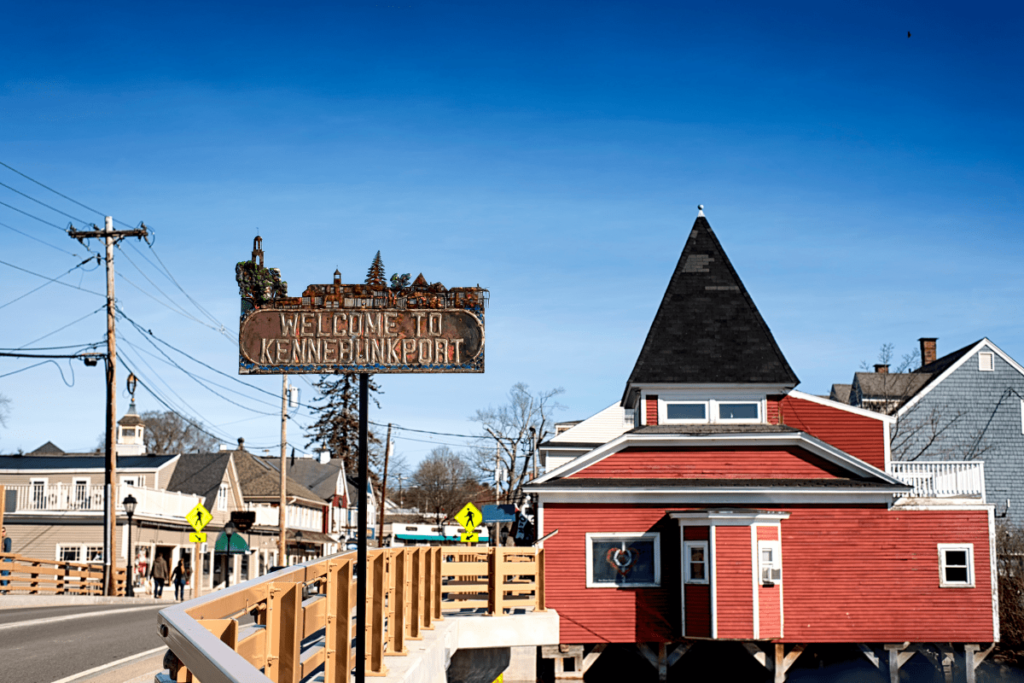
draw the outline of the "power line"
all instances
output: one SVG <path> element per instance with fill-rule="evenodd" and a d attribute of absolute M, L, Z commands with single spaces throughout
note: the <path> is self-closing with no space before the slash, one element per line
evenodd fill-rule
<path fill-rule="evenodd" d="M 23 349 L 29 345 L 53 335 L 97 313 L 105 308 L 105 305 L 100 307 L 82 317 L 63 326 L 49 333 L 27 343 L 18 349 Z"/>
<path fill-rule="evenodd" d="M 63 277 L 93 260 L 93 257 L 89 257 L 77 265 L 71 268 L 64 273 L 38 287 L 27 292 L 15 298 L 0 306 L 0 309 L 4 308 L 30 295 L 31 294 L 44 288 L 55 282 L 57 282 Z"/>
<path fill-rule="evenodd" d="M 64 216 L 77 221 L 80 223 L 87 223 L 87 221 L 66 213 L 39 200 L 4 183 L 0 182 L 0 185 L 40 205 Z"/>
<path fill-rule="evenodd" d="M 66 229 L 60 226 L 13 206 L 4 202 L 0 201 L 0 205 L 4 206 L 36 220 L 44 224 L 66 233 Z"/>
<path fill-rule="evenodd" d="M 0 221 L 0 227 L 3 227 L 13 231 L 51 248 L 76 257 L 79 255 L 45 241 L 25 232 Z"/>
<path fill-rule="evenodd" d="M 81 287 L 67 283 L 61 282 L 56 278 L 51 278 L 10 263 L 0 260 L 0 264 L 4 265 L 49 281 L 68 287 L 106 298 L 104 294 L 91 290 L 85 289 Z M 95 257 L 91 257 L 78 266 L 80 266 Z"/>
<path fill-rule="evenodd" d="M 34 351 L 59 350 L 71 348 L 92 348 L 100 345 L 105 342 L 101 341 L 87 344 L 78 344 L 47 347 L 38 347 L 29 349 L 15 348 L 0 348 L 0 351 L 15 351 L 19 350 Z"/>
<path fill-rule="evenodd" d="M 40 182 L 20 171 L 5 163 L 0 160 L 0 165 L 5 167 L 21 176 L 42 187 L 86 209 L 103 216 L 103 213 L 79 202 Z"/>

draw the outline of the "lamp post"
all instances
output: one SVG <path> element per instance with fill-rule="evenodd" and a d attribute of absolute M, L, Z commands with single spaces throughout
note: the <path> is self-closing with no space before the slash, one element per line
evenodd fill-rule
<path fill-rule="evenodd" d="M 132 519 L 138 501 L 129 493 L 122 503 L 128 518 L 128 565 L 127 588 L 127 595 L 134 598 L 134 558 L 132 542 Z"/>
<path fill-rule="evenodd" d="M 297 550 L 297 554 L 302 553 L 302 549 L 301 545 L 303 540 L 303 535 L 301 530 L 297 530 L 295 534 L 295 538 Z"/>
<path fill-rule="evenodd" d="M 236 530 L 235 526 L 230 520 L 225 526 L 223 530 L 227 537 L 227 559 L 225 569 L 225 588 L 230 587 L 230 570 L 233 563 L 232 552 L 232 537 Z"/>

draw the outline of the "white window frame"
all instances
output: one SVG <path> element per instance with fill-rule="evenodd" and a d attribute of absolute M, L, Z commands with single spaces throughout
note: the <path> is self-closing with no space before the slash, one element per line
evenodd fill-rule
<path fill-rule="evenodd" d="M 778 578 L 772 578 L 770 573 L 768 581 L 775 585 L 782 585 L 781 541 L 776 540 L 757 540 L 758 582 L 759 585 L 765 585 L 766 581 L 764 577 L 764 573 L 767 565 L 778 572 Z M 773 559 L 770 565 L 763 560 L 763 549 L 769 549 L 772 551 Z"/>
<path fill-rule="evenodd" d="M 684 541 L 684 584 L 705 585 L 710 584 L 710 572 L 711 568 L 710 564 L 709 547 L 709 541 L 705 540 L 699 540 L 695 541 Z M 702 548 L 704 551 L 704 579 L 694 579 L 691 574 L 690 548 Z"/>
<path fill-rule="evenodd" d="M 716 417 L 714 422 L 724 424 L 761 424 L 763 416 L 762 401 L 740 400 L 727 400 L 725 401 L 715 401 Z M 745 405 L 755 405 L 758 415 L 754 418 L 723 418 L 721 415 L 721 406 L 726 404 Z"/>
<path fill-rule="evenodd" d="M 943 544 L 937 544 L 939 557 L 940 587 L 947 588 L 975 588 L 974 556 L 973 543 L 963 543 Z M 966 551 L 967 557 L 967 564 L 968 580 L 965 582 L 946 580 L 946 555 L 947 551 Z M 951 565 L 958 568 L 961 565 Z"/>
<path fill-rule="evenodd" d="M 48 478 L 42 477 L 40 478 L 30 478 L 29 483 L 29 504 L 31 510 L 45 510 L 49 509 L 49 501 Z M 35 484 L 42 483 L 42 496 L 41 507 L 35 507 Z"/>
<path fill-rule="evenodd" d="M 57 544 L 55 551 L 55 560 L 60 563 L 67 562 L 81 562 L 81 559 L 83 551 L 83 546 L 76 544 Z M 71 560 L 65 560 L 62 556 L 62 551 L 66 549 L 70 550 L 72 549 L 76 550 L 78 555 L 77 559 Z"/>
<path fill-rule="evenodd" d="M 706 424 L 710 422 L 711 418 L 711 407 L 708 401 L 680 400 L 667 400 L 665 401 L 659 401 L 663 406 L 662 410 L 665 414 L 664 423 L 669 424 Z M 702 405 L 705 409 L 705 417 L 702 419 L 667 418 L 668 405 Z"/>
<path fill-rule="evenodd" d="M 629 589 L 640 588 L 652 588 L 661 587 L 661 569 L 660 532 L 610 532 L 596 533 L 586 533 L 586 587 L 593 588 Z M 630 540 L 653 540 L 654 583 L 633 583 L 629 584 L 599 583 L 593 581 L 593 569 L 594 565 L 593 544 L 595 540 L 607 540 L 605 539 Z"/>
<path fill-rule="evenodd" d="M 979 371 L 986 372 L 994 372 L 994 353 L 990 352 L 979 352 L 978 356 L 979 366 Z M 986 359 L 988 367 L 986 367 Z"/>
<path fill-rule="evenodd" d="M 103 545 L 96 545 L 90 546 L 87 544 L 83 546 L 83 562 L 99 564 L 103 563 Z M 91 556 L 89 552 L 90 548 L 98 548 L 99 550 L 100 560 L 90 560 L 90 555 Z"/>
<path fill-rule="evenodd" d="M 226 511 L 228 508 L 228 484 L 222 483 L 218 489 L 217 502 L 217 509 L 220 511 Z"/>
<path fill-rule="evenodd" d="M 91 494 L 90 485 L 91 479 L 88 477 L 72 477 L 72 491 L 69 497 L 69 504 L 77 505 L 81 501 L 85 506 L 74 508 L 80 510 L 87 509 L 91 509 Z M 80 501 L 78 497 L 78 483 L 84 483 L 84 498 Z"/>
<path fill-rule="evenodd" d="M 144 487 L 145 477 L 142 475 L 129 475 L 121 478 L 121 484 L 140 488 Z"/>

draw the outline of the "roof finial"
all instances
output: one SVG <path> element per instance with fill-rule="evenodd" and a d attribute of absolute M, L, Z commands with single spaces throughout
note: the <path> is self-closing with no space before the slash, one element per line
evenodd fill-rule
<path fill-rule="evenodd" d="M 698 206 L 698 217 L 704 217 L 705 215 L 703 211 L 704 207 L 701 203 Z"/>

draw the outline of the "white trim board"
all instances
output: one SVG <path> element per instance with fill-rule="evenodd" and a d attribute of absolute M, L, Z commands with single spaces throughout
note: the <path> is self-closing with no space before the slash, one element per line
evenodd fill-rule
<path fill-rule="evenodd" d="M 896 414 L 897 418 L 906 414 L 924 398 L 928 393 L 962 366 L 967 361 L 972 358 L 986 346 L 1024 377 L 1024 368 L 1010 357 L 986 337 L 978 342 L 958 360 L 950 366 L 937 377 L 932 379 L 926 386 L 898 410 Z"/>
<path fill-rule="evenodd" d="M 629 447 L 667 447 L 690 448 L 713 447 L 772 446 L 796 446 L 860 476 L 870 476 L 891 484 L 904 483 L 881 470 L 823 441 L 804 432 L 723 434 L 694 436 L 681 434 L 641 434 L 627 433 L 579 457 L 552 470 L 532 482 L 538 484 L 574 474 L 596 463 Z"/>
<path fill-rule="evenodd" d="M 780 491 L 776 489 L 766 489 L 760 492 L 753 492 L 749 489 L 697 490 L 647 490 L 633 489 L 619 490 L 597 489 L 562 489 L 537 492 L 546 504 L 564 503 L 585 504 L 598 500 L 603 503 L 616 504 L 653 504 L 665 506 L 709 505 L 721 505 L 734 504 L 767 506 L 794 504 L 878 505 L 892 508 L 893 494 L 889 491 L 826 491 L 822 490 Z"/>

